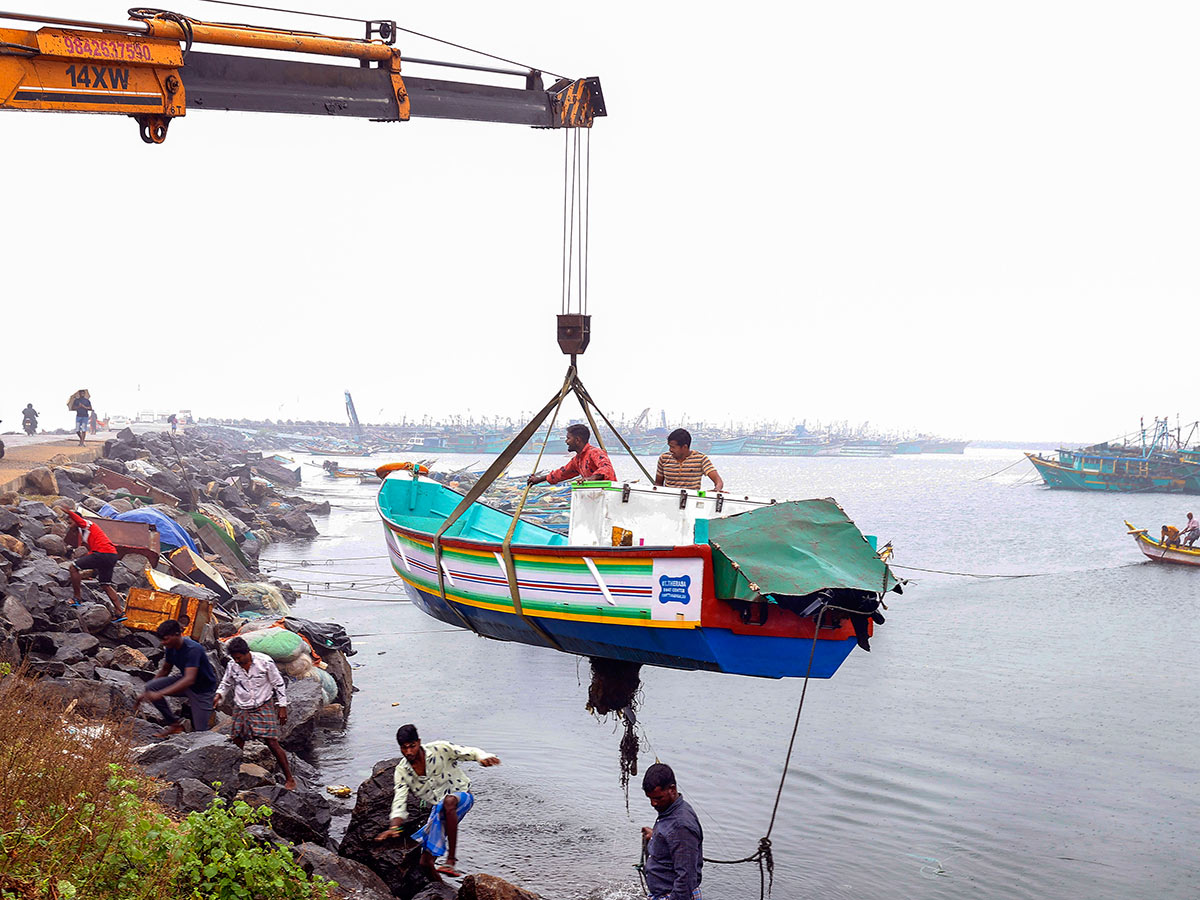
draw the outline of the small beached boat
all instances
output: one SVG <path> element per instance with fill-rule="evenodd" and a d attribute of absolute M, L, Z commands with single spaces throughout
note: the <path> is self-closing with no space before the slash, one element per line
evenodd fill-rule
<path fill-rule="evenodd" d="M 1177 545 L 1169 546 L 1160 541 L 1150 537 L 1147 530 L 1135 528 L 1130 522 L 1126 521 L 1127 533 L 1134 537 L 1139 549 L 1147 558 L 1153 561 L 1179 564 L 1200 567 L 1200 548 L 1195 548 Z"/>
<path fill-rule="evenodd" d="M 857 644 L 865 647 L 883 593 L 898 589 L 898 580 L 843 510 L 832 500 L 781 502 L 626 483 L 592 482 L 572 485 L 569 528 L 566 535 L 474 501 L 439 539 L 438 532 L 463 500 L 463 495 L 413 470 L 388 473 L 377 498 L 392 566 L 414 604 L 430 616 L 490 638 L 550 647 L 563 652 L 659 666 L 769 677 L 831 677 Z M 512 527 L 511 547 L 504 542 Z"/>

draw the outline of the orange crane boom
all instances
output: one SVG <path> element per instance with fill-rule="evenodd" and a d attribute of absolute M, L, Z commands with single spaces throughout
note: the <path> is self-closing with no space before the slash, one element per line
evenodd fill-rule
<path fill-rule="evenodd" d="M 405 121 L 415 117 L 459 119 L 517 124 L 547 128 L 590 128 L 595 117 L 606 115 L 599 78 L 560 79 L 545 89 L 540 71 L 464 65 L 427 60 L 409 62 L 519 77 L 525 84 L 514 87 L 401 76 L 401 53 L 394 45 L 397 27 L 390 21 L 368 22 L 365 40 L 255 26 L 203 22 L 164 10 L 132 10 L 130 22 L 115 24 L 0 11 L 0 19 L 39 23 L 38 31 L 0 28 L 0 109 L 130 115 L 137 120 L 143 141 L 162 144 L 171 121 L 193 108 L 368 118 L 375 121 Z M 191 48 L 200 44 L 341 58 L 359 65 L 299 61 L 287 58 L 200 52 Z"/>

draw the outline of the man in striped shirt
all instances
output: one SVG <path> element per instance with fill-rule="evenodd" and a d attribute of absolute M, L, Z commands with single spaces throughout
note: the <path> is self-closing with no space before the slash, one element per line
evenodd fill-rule
<path fill-rule="evenodd" d="M 707 456 L 691 449 L 691 435 L 686 429 L 678 428 L 671 432 L 668 438 L 668 452 L 661 455 L 658 461 L 655 481 L 655 485 L 685 489 L 700 490 L 703 476 L 707 476 L 712 480 L 716 491 L 724 491 L 723 480 Z"/>

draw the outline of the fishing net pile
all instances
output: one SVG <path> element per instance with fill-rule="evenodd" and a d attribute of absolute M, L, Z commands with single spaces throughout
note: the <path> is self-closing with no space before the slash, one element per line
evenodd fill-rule
<path fill-rule="evenodd" d="M 640 687 L 640 664 L 590 656 L 592 677 L 588 692 L 587 710 L 594 715 L 603 716 L 613 713 L 625 725 L 619 746 L 620 754 L 620 782 L 628 801 L 628 784 L 631 776 L 637 775 L 639 740 L 636 733 L 636 709 Z"/>

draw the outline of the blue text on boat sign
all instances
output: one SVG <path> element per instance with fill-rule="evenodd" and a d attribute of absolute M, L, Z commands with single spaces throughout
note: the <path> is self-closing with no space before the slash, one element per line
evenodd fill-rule
<path fill-rule="evenodd" d="M 687 575 L 677 577 L 667 576 L 660 576 L 660 583 L 659 602 L 665 603 L 670 602 L 679 602 L 685 605 L 691 601 L 689 590 L 691 582 L 691 577 Z"/>

